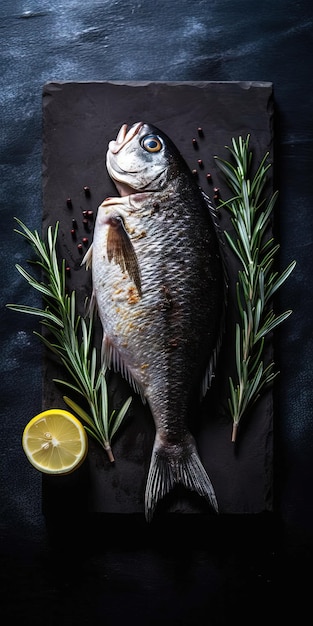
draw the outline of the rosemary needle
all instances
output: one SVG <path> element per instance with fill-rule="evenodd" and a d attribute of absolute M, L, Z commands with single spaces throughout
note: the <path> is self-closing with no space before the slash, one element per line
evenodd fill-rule
<path fill-rule="evenodd" d="M 251 174 L 253 156 L 249 146 L 250 135 L 245 140 L 241 137 L 232 140 L 232 147 L 228 148 L 232 158 L 231 162 L 215 157 L 218 165 L 225 177 L 229 188 L 235 196 L 219 204 L 229 211 L 234 232 L 234 237 L 225 231 L 226 240 L 241 264 L 236 287 L 239 321 L 236 325 L 236 334 L 235 347 L 237 380 L 229 379 L 230 392 L 229 407 L 233 419 L 232 442 L 236 441 L 239 422 L 257 400 L 264 388 L 270 384 L 278 373 L 273 362 L 264 363 L 265 337 L 293 312 L 289 310 L 277 316 L 272 307 L 272 297 L 277 290 L 287 279 L 295 267 L 295 260 L 280 274 L 274 270 L 275 255 L 279 249 L 273 238 L 268 237 L 273 209 L 277 198 L 276 191 L 268 201 L 264 196 L 264 188 L 267 181 L 267 173 L 270 167 L 267 153 L 262 160 L 255 174 Z"/>
<path fill-rule="evenodd" d="M 115 461 L 111 447 L 111 442 L 123 420 L 131 402 L 131 396 L 127 399 L 119 411 L 114 410 L 109 414 L 105 368 L 98 366 L 97 348 L 92 345 L 95 311 L 91 309 L 85 318 L 77 314 L 75 290 L 68 294 L 66 288 L 64 259 L 59 265 L 56 248 L 59 225 L 58 221 L 53 230 L 51 226 L 47 228 L 47 241 L 43 240 L 35 229 L 33 233 L 17 218 L 15 218 L 21 230 L 14 230 L 26 239 L 36 253 L 38 260 L 33 262 L 40 267 L 44 282 L 39 281 L 18 264 L 16 268 L 32 287 L 41 293 L 46 308 L 37 308 L 25 305 L 7 304 L 10 309 L 39 316 L 41 323 L 49 332 L 44 334 L 33 331 L 42 341 L 48 350 L 54 353 L 71 380 L 53 379 L 57 382 L 84 399 L 88 407 L 88 412 L 67 395 L 63 397 L 64 401 L 83 420 L 86 431 L 104 448 L 111 462 Z"/>

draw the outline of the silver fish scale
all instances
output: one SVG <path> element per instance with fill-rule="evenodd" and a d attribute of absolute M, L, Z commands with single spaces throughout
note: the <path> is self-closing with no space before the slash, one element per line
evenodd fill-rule
<path fill-rule="evenodd" d="M 122 198 L 111 199 L 107 207 L 105 201 L 99 209 L 95 228 L 93 244 L 93 284 L 104 332 L 106 349 L 110 348 L 110 358 L 127 379 L 136 381 L 143 395 L 148 401 L 160 436 L 179 442 L 184 438 L 190 405 L 195 390 L 200 389 L 202 380 L 217 339 L 222 298 L 222 274 L 216 237 L 209 212 L 199 193 L 192 206 L 173 191 L 171 195 L 158 193 L 147 195 L 147 200 L 139 202 Z M 137 257 L 141 275 L 142 297 L 140 298 L 132 279 L 113 261 L 109 262 L 106 253 L 107 245 L 108 225 L 103 222 L 103 215 L 122 215 Z"/>

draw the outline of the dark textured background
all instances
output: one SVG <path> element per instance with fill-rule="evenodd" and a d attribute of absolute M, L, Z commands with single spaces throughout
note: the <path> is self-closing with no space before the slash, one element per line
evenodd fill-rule
<path fill-rule="evenodd" d="M 312 251 L 311 176 L 312 160 L 312 9 L 310 1 L 266 0 L 258 5 L 247 0 L 187 2 L 114 2 L 70 0 L 66 2 L 2 0 L 0 8 L 1 48 L 1 214 L 2 222 L 1 323 L 2 408 L 1 415 L 1 576 L 2 612 L 27 624 L 92 624 L 101 619 L 107 624 L 135 623 L 145 625 L 225 624 L 234 617 L 251 624 L 251 603 L 256 611 L 252 620 L 263 624 L 269 615 L 273 581 L 283 580 L 285 594 L 280 608 L 295 609 L 300 624 L 305 594 L 298 598 L 295 592 L 304 591 L 311 578 L 303 573 L 312 558 L 313 513 L 312 502 Z M 41 360 L 37 340 L 32 336 L 33 318 L 17 316 L 3 307 L 8 302 L 37 302 L 27 285 L 14 269 L 14 263 L 24 263 L 29 248 L 13 232 L 15 214 L 32 228 L 41 228 L 42 87 L 46 82 L 62 80 L 236 81 L 241 80 L 271 81 L 274 86 L 275 112 L 275 182 L 279 192 L 278 218 L 282 268 L 295 258 L 298 264 L 288 284 L 281 289 L 278 306 L 294 310 L 277 335 L 277 360 L 281 373 L 275 390 L 278 409 L 275 430 L 275 492 L 276 506 L 274 519 L 224 519 L 201 529 L 188 522 L 179 524 L 183 539 L 171 525 L 148 530 L 134 520 L 128 529 L 98 520 L 90 521 L 74 514 L 47 526 L 41 510 L 41 476 L 28 464 L 21 450 L 21 434 L 27 420 L 41 410 Z"/>

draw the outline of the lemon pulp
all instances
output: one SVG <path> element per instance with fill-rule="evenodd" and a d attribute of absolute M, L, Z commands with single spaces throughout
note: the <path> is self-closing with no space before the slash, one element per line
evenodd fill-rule
<path fill-rule="evenodd" d="M 25 428 L 22 437 L 22 443 L 23 449 L 29 461 L 35 468 L 44 473 L 55 474 L 69 473 L 80 466 L 86 456 L 88 448 L 88 441 L 86 432 L 80 421 L 73 415 L 67 411 L 60 409 L 52 409 L 43 412 L 32 418 Z"/>

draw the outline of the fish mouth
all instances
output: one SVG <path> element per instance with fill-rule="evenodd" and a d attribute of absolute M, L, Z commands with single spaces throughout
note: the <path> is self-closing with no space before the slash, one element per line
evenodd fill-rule
<path fill-rule="evenodd" d="M 128 129 L 127 124 L 123 124 L 120 129 L 116 138 L 116 140 L 109 141 L 109 149 L 113 154 L 117 154 L 122 148 L 138 134 L 143 125 L 142 121 L 133 125 Z"/>
<path fill-rule="evenodd" d="M 121 196 L 123 197 L 138 193 L 139 190 L 133 187 L 126 182 L 125 182 L 124 178 L 127 173 L 126 171 L 119 167 L 115 159 L 114 160 L 114 167 L 112 167 L 113 163 L 110 162 L 110 153 L 114 157 L 139 133 L 145 122 L 139 121 L 141 122 L 136 123 L 129 127 L 126 123 L 122 125 L 115 140 L 111 140 L 108 145 L 107 162 L 107 168 L 111 177 L 113 180 Z"/>
<path fill-rule="evenodd" d="M 107 170 L 117 189 L 121 197 L 140 194 L 149 194 L 159 190 L 157 186 L 154 190 L 151 186 L 151 180 L 145 183 L 142 179 L 142 169 L 134 169 L 134 163 L 132 163 L 132 169 L 129 171 L 124 169 L 118 156 L 121 150 L 135 138 L 146 124 L 142 120 L 129 127 L 126 123 L 122 125 L 115 140 L 111 140 L 108 145 L 107 156 L 106 160 Z M 130 177 L 134 180 L 136 174 L 138 178 L 138 185 L 134 186 L 127 181 Z M 162 172 L 157 176 L 159 177 L 164 173 Z"/>

